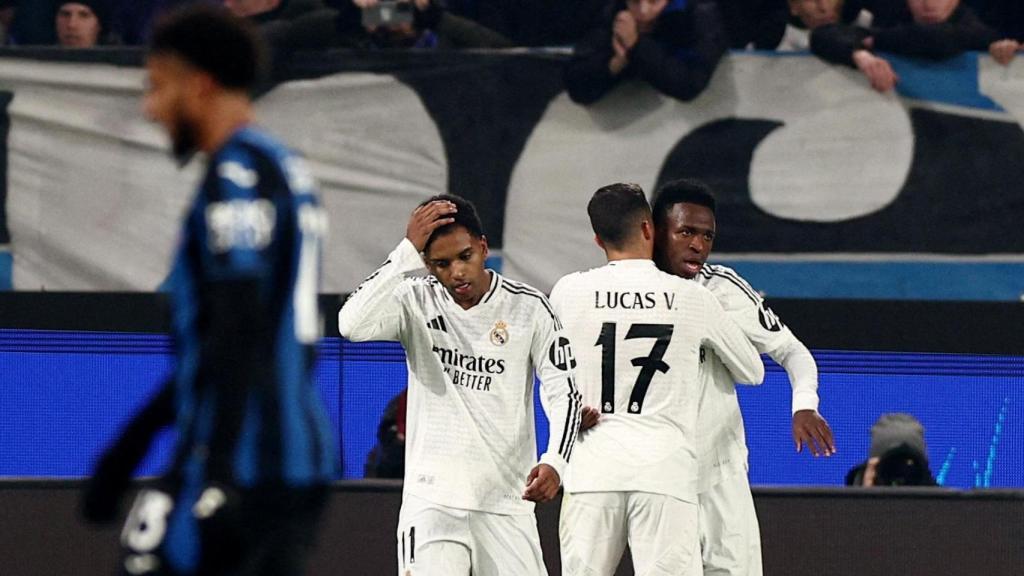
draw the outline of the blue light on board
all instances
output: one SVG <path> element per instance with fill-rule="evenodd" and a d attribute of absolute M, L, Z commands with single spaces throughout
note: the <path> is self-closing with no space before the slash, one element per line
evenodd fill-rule
<path fill-rule="evenodd" d="M 820 371 L 821 411 L 835 432 L 838 453 L 829 459 L 796 453 L 791 436 L 790 386 L 783 370 L 770 361 L 763 386 L 740 388 L 738 394 L 743 413 L 750 456 L 750 476 L 753 484 L 840 485 L 847 471 L 867 458 L 871 425 L 883 412 L 911 412 L 924 424 L 932 469 L 941 485 L 955 487 L 1024 487 L 1024 357 L 945 354 L 906 354 L 814 350 Z M 169 338 L 164 335 L 0 330 L 0 477 L 78 477 L 88 474 L 96 456 L 173 368 Z M 329 338 L 322 343 L 314 380 L 340 438 L 343 478 L 362 478 L 364 458 L 376 442 L 377 424 L 387 402 L 407 385 L 403 349 L 395 343 L 351 343 Z M 174 437 L 165 434 L 137 472 L 146 475 L 159 473 L 168 460 Z M 536 406 L 539 446 L 546 446 L 548 427 L 538 401 Z"/>

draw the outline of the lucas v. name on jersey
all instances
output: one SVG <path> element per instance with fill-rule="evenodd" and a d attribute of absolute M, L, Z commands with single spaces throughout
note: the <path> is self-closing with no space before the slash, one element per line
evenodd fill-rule
<path fill-rule="evenodd" d="M 452 350 L 434 345 L 432 349 L 444 366 L 445 373 L 448 374 L 454 384 L 475 390 L 489 391 L 492 380 L 491 375 L 499 375 L 505 373 L 505 360 L 462 354 L 458 349 Z"/>
<path fill-rule="evenodd" d="M 662 299 L 657 298 L 658 294 L 654 292 L 626 292 L 604 291 L 594 291 L 594 309 L 653 309 L 662 304 L 669 310 L 675 309 L 674 305 L 676 294 L 671 292 L 661 292 Z"/>

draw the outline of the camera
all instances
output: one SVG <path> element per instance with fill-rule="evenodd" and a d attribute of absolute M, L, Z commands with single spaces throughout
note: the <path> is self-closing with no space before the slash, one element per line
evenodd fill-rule
<path fill-rule="evenodd" d="M 934 486 L 936 483 L 929 468 L 927 457 L 907 444 L 902 444 L 885 452 L 879 459 L 876 470 L 875 486 Z"/>
<path fill-rule="evenodd" d="M 404 1 L 386 0 L 362 9 L 362 25 L 367 28 L 388 27 L 395 27 L 404 24 L 411 24 L 414 18 L 412 2 Z"/>

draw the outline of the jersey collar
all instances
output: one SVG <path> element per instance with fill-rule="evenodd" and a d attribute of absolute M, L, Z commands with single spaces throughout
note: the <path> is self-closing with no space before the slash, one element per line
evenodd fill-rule
<path fill-rule="evenodd" d="M 618 268 L 652 268 L 655 266 L 653 260 L 647 259 L 625 259 L 621 260 L 616 260 L 608 262 L 607 266 L 612 266 Z"/>

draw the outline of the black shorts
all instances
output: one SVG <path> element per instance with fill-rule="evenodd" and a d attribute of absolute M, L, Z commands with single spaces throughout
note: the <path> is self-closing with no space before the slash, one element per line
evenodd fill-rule
<path fill-rule="evenodd" d="M 170 490 L 156 488 L 140 490 L 120 537 L 124 555 L 118 573 L 133 576 L 294 576 L 304 574 L 305 559 L 315 540 L 315 534 L 326 502 L 327 490 L 325 486 L 306 488 L 265 487 L 238 489 L 222 486 L 206 486 L 201 489 L 181 489 L 172 498 Z"/>

